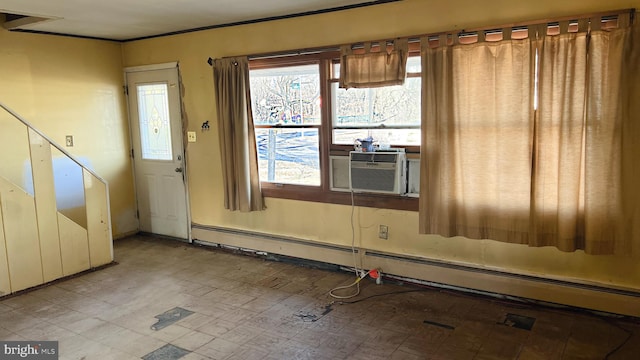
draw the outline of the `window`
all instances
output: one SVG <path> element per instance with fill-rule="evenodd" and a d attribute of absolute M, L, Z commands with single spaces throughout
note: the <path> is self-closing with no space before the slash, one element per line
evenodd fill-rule
<path fill-rule="evenodd" d="M 353 145 L 355 139 L 372 137 L 382 149 L 392 146 L 420 146 L 421 99 L 420 56 L 408 57 L 407 66 L 407 78 L 404 85 L 383 87 L 378 88 L 342 89 L 338 87 L 339 63 L 333 65 L 331 84 L 332 104 L 332 144 L 347 145 Z"/>
<path fill-rule="evenodd" d="M 321 182 L 319 154 L 319 130 L 321 123 L 320 98 L 320 81 L 318 64 L 302 65 L 254 70 L 250 71 L 251 97 L 258 152 L 260 180 L 269 182 L 319 186 Z"/>
<path fill-rule="evenodd" d="M 171 131 L 169 119 L 168 92 L 166 83 L 159 83 L 138 86 L 139 119 L 142 159 L 149 160 L 156 160 L 173 161 L 171 138 Z"/>
<path fill-rule="evenodd" d="M 348 156 L 348 152 L 353 150 L 355 140 L 372 136 L 380 147 L 402 147 L 417 154 L 420 145 L 421 83 L 420 56 L 411 56 L 407 64 L 407 79 L 404 85 L 365 89 L 339 89 L 338 84 L 340 66 L 338 52 L 326 52 L 310 55 L 300 55 L 250 61 L 251 103 L 253 114 L 258 153 L 260 178 L 264 196 L 347 204 L 351 202 L 349 193 L 330 190 L 330 156 Z M 370 195 L 358 194 L 358 205 L 417 210 L 417 199 L 388 195 Z"/>

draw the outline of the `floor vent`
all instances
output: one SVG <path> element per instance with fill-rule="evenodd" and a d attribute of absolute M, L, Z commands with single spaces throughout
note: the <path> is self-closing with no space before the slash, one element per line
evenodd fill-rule
<path fill-rule="evenodd" d="M 536 320 L 535 318 L 522 315 L 508 313 L 505 318 L 502 324 L 512 327 L 525 330 L 531 330 Z"/>

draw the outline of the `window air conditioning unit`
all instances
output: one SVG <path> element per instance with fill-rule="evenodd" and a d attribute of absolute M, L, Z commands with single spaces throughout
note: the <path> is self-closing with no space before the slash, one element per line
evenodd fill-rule
<path fill-rule="evenodd" d="M 388 194 L 406 194 L 406 154 L 403 152 L 360 152 L 350 151 L 349 168 L 349 181 L 351 190 L 355 192 L 379 193 Z"/>

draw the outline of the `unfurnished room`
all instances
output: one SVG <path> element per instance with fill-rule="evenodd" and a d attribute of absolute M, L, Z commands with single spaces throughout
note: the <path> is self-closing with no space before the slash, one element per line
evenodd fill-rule
<path fill-rule="evenodd" d="M 108 0 L 0 0 L 0 359 L 143 359 L 148 360 L 249 359 L 636 359 L 640 357 L 640 52 L 639 0 L 582 1 L 430 0 Z"/>

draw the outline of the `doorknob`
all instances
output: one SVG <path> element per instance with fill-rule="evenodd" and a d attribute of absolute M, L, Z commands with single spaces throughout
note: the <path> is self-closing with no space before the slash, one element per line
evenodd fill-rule
<path fill-rule="evenodd" d="M 183 172 L 183 169 L 179 167 L 175 169 L 175 172 L 179 172 L 179 173 Z"/>

